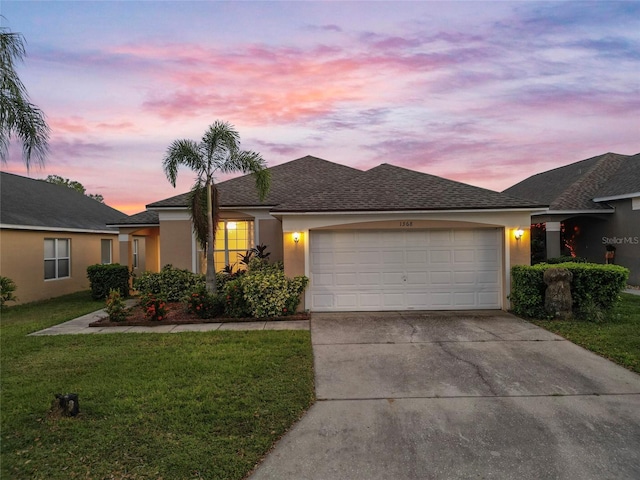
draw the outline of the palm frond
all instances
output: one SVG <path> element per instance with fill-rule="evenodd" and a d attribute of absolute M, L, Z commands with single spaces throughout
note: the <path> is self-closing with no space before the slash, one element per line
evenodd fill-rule
<path fill-rule="evenodd" d="M 223 173 L 229 173 L 241 171 L 246 174 L 252 173 L 256 180 L 256 187 L 260 200 L 263 201 L 267 195 L 270 188 L 270 172 L 267 168 L 266 163 L 259 153 L 252 151 L 240 151 L 221 166 L 219 170 Z"/>
<path fill-rule="evenodd" d="M 176 186 L 177 175 L 179 166 L 183 165 L 194 171 L 198 172 L 199 180 L 204 180 L 200 174 L 203 168 L 204 160 L 201 154 L 200 147 L 195 141 L 182 139 L 183 140 L 175 140 L 168 148 L 163 159 L 163 169 L 167 178 L 174 187 Z"/>
<path fill-rule="evenodd" d="M 240 139 L 239 134 L 230 123 L 221 121 L 215 121 L 204 134 L 202 141 L 203 148 L 206 148 L 206 156 L 209 168 L 210 175 L 215 171 L 220 170 L 220 166 L 227 162 L 229 158 L 234 156 L 239 151 L 240 145 Z"/>
<path fill-rule="evenodd" d="M 16 62 L 23 60 L 26 53 L 24 45 L 24 39 L 21 34 L 10 32 L 0 26 L 0 158 L 5 164 L 10 138 L 14 133 L 20 140 L 23 148 L 23 160 L 28 170 L 34 157 L 38 164 L 43 166 L 48 148 L 50 129 L 46 122 L 44 113 L 29 101 L 28 94 L 15 69 Z"/>

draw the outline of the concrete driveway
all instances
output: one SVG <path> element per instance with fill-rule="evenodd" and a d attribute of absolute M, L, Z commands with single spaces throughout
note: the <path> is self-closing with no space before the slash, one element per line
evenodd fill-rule
<path fill-rule="evenodd" d="M 545 479 L 640 479 L 640 377 L 555 335 L 504 312 L 416 312 L 313 314 L 311 329 L 315 361 L 317 403 L 281 441 L 250 478 L 255 480 L 266 479 Z"/>

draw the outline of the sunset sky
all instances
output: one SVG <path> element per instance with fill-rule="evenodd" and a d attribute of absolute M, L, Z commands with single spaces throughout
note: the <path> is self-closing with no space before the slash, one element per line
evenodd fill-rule
<path fill-rule="evenodd" d="M 360 2 L 68 1 L 33 2 L 0 0 L 1 25 L 26 36 L 28 57 L 18 71 L 34 103 L 45 112 L 52 132 L 46 168 L 25 171 L 19 149 L 14 148 L 2 170 L 41 179 L 52 173 L 81 182 L 89 193 L 101 193 L 108 204 L 129 214 L 145 210 L 143 205 L 187 191 L 194 181 L 190 170 L 180 170 L 177 189 L 173 189 L 162 172 L 162 156 L 173 139 L 200 139 L 206 128 L 217 119 L 233 123 L 241 135 L 242 147 L 260 152 L 270 167 L 308 154 L 361 169 L 388 163 L 500 191 L 533 174 L 607 152 L 634 154 L 640 152 L 640 2 Z"/>

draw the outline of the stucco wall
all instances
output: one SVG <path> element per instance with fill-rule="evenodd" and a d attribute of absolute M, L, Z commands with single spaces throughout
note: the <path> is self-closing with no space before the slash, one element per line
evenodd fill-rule
<path fill-rule="evenodd" d="M 282 223 L 273 217 L 272 219 L 261 219 L 256 221 L 260 223 L 257 230 L 259 237 L 255 239 L 257 243 L 268 245 L 267 252 L 270 252 L 269 260 L 275 262 L 282 261 L 284 260 Z"/>
<path fill-rule="evenodd" d="M 177 268 L 192 270 L 193 266 L 192 247 L 193 242 L 191 222 L 188 220 L 160 220 L 160 235 L 161 239 L 160 246 L 160 267 L 170 264 Z"/>
<path fill-rule="evenodd" d="M 19 299 L 19 303 L 23 303 L 50 298 L 83 290 L 89 289 L 89 282 L 87 278 L 87 267 L 101 262 L 101 239 L 107 239 L 112 240 L 112 263 L 120 263 L 120 249 L 117 235 L 87 233 L 53 232 L 18 230 L 8 230 L 2 229 L 0 233 L 0 275 L 11 278 L 17 285 L 16 295 Z M 71 274 L 68 278 L 44 280 L 44 241 L 47 238 L 71 239 Z"/>

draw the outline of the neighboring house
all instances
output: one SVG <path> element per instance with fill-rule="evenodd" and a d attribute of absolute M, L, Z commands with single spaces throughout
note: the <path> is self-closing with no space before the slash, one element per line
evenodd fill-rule
<path fill-rule="evenodd" d="M 538 232 L 541 241 L 538 246 L 534 245 L 533 250 L 538 256 L 535 260 L 557 257 L 563 254 L 583 257 L 592 262 L 604 263 L 607 245 L 616 246 L 613 262 L 631 269 L 630 284 L 640 285 L 640 154 L 631 156 L 608 153 L 532 176 L 504 191 L 504 193 L 550 205 L 548 211 L 535 213 L 532 217 L 533 237 Z"/>
<path fill-rule="evenodd" d="M 0 172 L 0 275 L 11 278 L 17 285 L 16 295 L 20 303 L 49 298 L 90 288 L 86 270 L 89 265 L 100 263 L 115 263 L 119 261 L 118 230 L 105 224 L 122 217 L 123 213 L 67 187 L 3 172 Z"/>
<path fill-rule="evenodd" d="M 318 311 L 462 309 L 508 309 L 507 296 L 510 290 L 510 266 L 530 263 L 529 223 L 531 214 L 547 207 L 543 203 L 523 200 L 504 194 L 385 164 L 364 172 L 314 157 L 308 156 L 271 168 L 271 190 L 263 203 L 258 200 L 253 176 L 243 176 L 218 184 L 221 219 L 215 245 L 216 270 L 237 262 L 239 254 L 258 244 L 266 244 L 273 260 L 283 260 L 286 275 L 307 275 L 310 279 L 302 308 Z M 202 254 L 194 237 L 187 206 L 187 193 L 146 205 L 148 210 L 111 224 L 120 228 L 120 257 L 129 259 L 129 265 L 140 270 L 157 270 L 166 264 L 195 271 L 203 270 Z M 516 232 L 521 229 L 524 236 L 516 240 Z"/>

